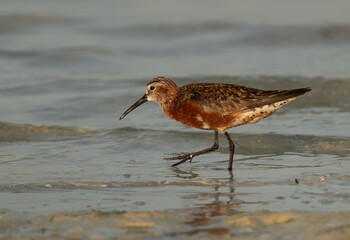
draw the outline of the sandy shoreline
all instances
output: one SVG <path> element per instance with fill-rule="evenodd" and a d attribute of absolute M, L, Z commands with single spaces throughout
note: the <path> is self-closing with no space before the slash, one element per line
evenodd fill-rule
<path fill-rule="evenodd" d="M 112 239 L 180 239 L 185 237 L 191 239 L 210 239 L 214 237 L 220 237 L 220 239 L 229 239 L 233 237 L 243 239 L 347 239 L 350 234 L 350 211 L 340 212 L 300 212 L 296 211 L 280 212 L 262 211 L 242 212 L 231 212 L 229 208 L 222 206 L 215 209 L 199 209 L 159 211 L 127 212 L 113 212 L 91 211 L 71 213 L 56 213 L 52 215 L 34 217 L 5 210 L 0 212 L 0 238 L 5 239 Z"/>

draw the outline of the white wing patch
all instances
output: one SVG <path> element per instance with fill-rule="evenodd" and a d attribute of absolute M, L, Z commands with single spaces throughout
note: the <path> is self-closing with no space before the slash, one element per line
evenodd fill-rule
<path fill-rule="evenodd" d="M 198 114 L 197 113 L 196 118 L 199 122 L 203 122 L 203 118 Z"/>
<path fill-rule="evenodd" d="M 202 128 L 205 129 L 210 129 L 210 127 L 208 123 L 204 122 L 202 117 L 198 114 L 197 113 L 196 118 L 197 120 L 202 123 Z"/>

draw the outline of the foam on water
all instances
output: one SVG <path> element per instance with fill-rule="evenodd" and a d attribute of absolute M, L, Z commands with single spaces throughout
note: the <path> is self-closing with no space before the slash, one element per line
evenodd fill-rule
<path fill-rule="evenodd" d="M 65 126 L 36 126 L 29 124 L 19 124 L 4 122 L 0 122 L 0 142 L 29 141 L 46 141 L 51 139 L 56 140 L 60 138 L 69 137 L 86 134 L 97 133 L 101 131 L 97 129 L 84 128 Z"/>

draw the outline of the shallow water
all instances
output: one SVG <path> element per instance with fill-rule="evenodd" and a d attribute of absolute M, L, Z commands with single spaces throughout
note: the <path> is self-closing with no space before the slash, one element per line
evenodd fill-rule
<path fill-rule="evenodd" d="M 285 232 L 291 233 L 299 221 L 308 223 L 305 238 L 314 238 L 324 233 L 320 229 L 332 229 L 329 240 L 349 231 L 349 226 L 343 218 L 348 218 L 350 207 L 350 67 L 350 30 L 349 3 L 341 2 L 320 4 L 327 12 L 313 10 L 316 1 L 280 5 L 271 0 L 264 3 L 267 14 L 262 9 L 259 1 L 254 8 L 243 1 L 220 1 L 215 3 L 204 1 L 199 5 L 185 1 L 173 3 L 152 0 L 147 4 L 141 1 L 106 1 L 49 1 L 44 3 L 40 1 L 2 1 L 0 11 L 0 207 L 0 236 L 32 236 L 51 237 L 104 238 L 116 236 L 140 237 L 139 233 L 147 233 L 149 238 L 190 236 L 196 238 L 218 235 L 226 237 L 237 236 L 248 239 L 257 237 L 278 238 Z M 233 176 L 227 171 L 228 147 L 224 137 L 220 135 L 220 149 L 214 153 L 194 158 L 191 164 L 186 163 L 176 168 L 170 167 L 174 162 L 162 159 L 180 152 L 196 151 L 213 145 L 213 133 L 187 127 L 166 118 L 156 103 L 146 103 L 119 122 L 118 117 L 142 95 L 149 80 L 158 75 L 170 76 L 178 85 L 197 82 L 222 82 L 239 84 L 262 89 L 288 89 L 310 86 L 313 91 L 287 105 L 268 118 L 258 123 L 235 128 L 228 131 L 236 144 Z M 273 215 L 277 222 L 261 222 Z M 92 231 L 85 229 L 91 224 L 100 226 Z M 239 225 L 236 219 L 245 218 L 246 222 Z M 289 226 L 289 219 L 299 219 Z M 330 222 L 319 220 L 321 215 Z M 79 218 L 88 218 L 83 224 Z"/>

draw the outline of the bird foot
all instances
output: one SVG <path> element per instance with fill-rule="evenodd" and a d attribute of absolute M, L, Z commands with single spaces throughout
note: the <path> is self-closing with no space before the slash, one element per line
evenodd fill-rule
<path fill-rule="evenodd" d="M 192 155 L 194 154 L 184 154 L 186 155 L 182 155 L 174 157 L 164 158 L 166 160 L 177 160 L 181 159 L 182 160 L 178 162 L 172 165 L 172 166 L 176 166 L 185 162 L 188 160 L 190 160 L 190 164 L 191 163 L 194 156 Z"/>
<path fill-rule="evenodd" d="M 183 159 L 181 160 L 187 159 L 185 160 L 192 159 L 193 157 L 193 155 L 191 154 L 184 154 L 186 155 L 181 155 L 174 157 L 163 158 L 166 160 L 176 160 Z"/>

